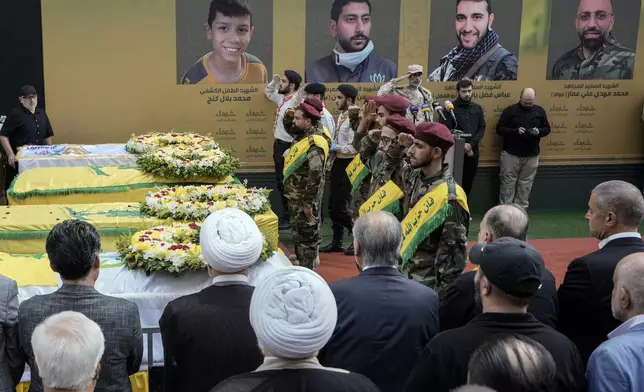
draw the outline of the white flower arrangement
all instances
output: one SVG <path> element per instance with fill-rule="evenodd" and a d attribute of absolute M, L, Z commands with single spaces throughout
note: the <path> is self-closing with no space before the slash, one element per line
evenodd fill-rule
<path fill-rule="evenodd" d="M 213 212 L 226 208 L 237 208 L 252 216 L 266 212 L 270 208 L 269 197 L 270 191 L 264 188 L 247 188 L 241 185 L 203 185 L 201 186 L 180 186 L 160 189 L 155 192 L 148 193 L 142 205 L 142 211 L 146 214 L 164 219 L 169 218 L 176 220 L 202 221 Z"/>

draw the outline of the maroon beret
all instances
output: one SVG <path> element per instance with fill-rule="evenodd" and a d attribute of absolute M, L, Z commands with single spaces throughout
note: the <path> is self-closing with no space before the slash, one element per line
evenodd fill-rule
<path fill-rule="evenodd" d="M 447 150 L 454 145 L 454 138 L 451 132 L 445 125 L 435 122 L 423 122 L 417 126 L 414 134 L 414 138 L 424 142 L 434 147 L 438 147 Z"/>
<path fill-rule="evenodd" d="M 413 122 L 407 118 L 398 114 L 394 114 L 387 117 L 386 122 L 386 126 L 392 129 L 397 133 L 405 133 L 413 135 L 415 131 L 415 126 Z"/>
<path fill-rule="evenodd" d="M 308 98 L 303 101 L 303 102 L 308 104 L 314 108 L 321 113 L 323 112 L 323 108 L 324 106 L 322 102 L 319 99 L 315 98 Z"/>
<path fill-rule="evenodd" d="M 378 106 L 383 106 L 391 112 L 399 113 L 406 112 L 410 105 L 409 101 L 403 97 L 399 95 L 389 95 L 385 96 L 378 96 L 373 99 Z"/>
<path fill-rule="evenodd" d="M 320 120 L 322 117 L 321 110 L 315 107 L 316 102 L 310 102 L 313 101 L 317 101 L 317 104 L 319 104 L 319 100 L 315 99 L 316 100 L 308 100 L 308 99 L 303 102 L 298 107 L 304 114 L 308 118 Z"/>

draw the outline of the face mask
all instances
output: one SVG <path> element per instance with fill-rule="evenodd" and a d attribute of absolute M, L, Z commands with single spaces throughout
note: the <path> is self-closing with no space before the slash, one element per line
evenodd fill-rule
<path fill-rule="evenodd" d="M 334 59 L 337 65 L 343 66 L 349 69 L 353 72 L 357 67 L 359 65 L 370 55 L 374 48 L 373 42 L 369 41 L 368 45 L 360 52 L 350 53 L 340 53 L 334 49 Z"/>

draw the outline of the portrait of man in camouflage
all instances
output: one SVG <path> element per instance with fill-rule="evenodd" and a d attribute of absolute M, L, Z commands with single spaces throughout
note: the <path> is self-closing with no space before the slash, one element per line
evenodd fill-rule
<path fill-rule="evenodd" d="M 458 45 L 440 59 L 440 64 L 428 77 L 428 81 L 456 81 L 466 78 L 476 81 L 486 81 L 517 80 L 518 66 L 518 60 L 516 56 L 501 45 L 499 35 L 492 27 L 495 20 L 495 15 L 492 11 L 492 0 L 456 0 L 456 8 L 455 27 Z"/>
<path fill-rule="evenodd" d="M 612 0 L 580 0 L 575 21 L 575 25 L 579 36 L 580 44 L 575 48 L 561 55 L 554 65 L 549 80 L 591 80 L 632 79 L 635 59 L 635 51 L 621 44 L 612 33 L 615 23 Z"/>

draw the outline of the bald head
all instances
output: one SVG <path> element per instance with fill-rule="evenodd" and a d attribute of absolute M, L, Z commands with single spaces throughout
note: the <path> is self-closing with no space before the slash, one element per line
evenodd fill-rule
<path fill-rule="evenodd" d="M 402 231 L 399 220 L 391 213 L 382 211 L 369 213 L 359 218 L 355 223 L 353 228 L 355 252 L 357 259 L 362 266 L 393 266 L 397 263 L 402 241 Z"/>
<path fill-rule="evenodd" d="M 521 99 L 530 99 L 534 101 L 536 94 L 535 90 L 531 88 L 527 88 L 523 90 L 521 94 Z"/>
<path fill-rule="evenodd" d="M 637 315 L 644 314 L 644 253 L 636 253 L 625 257 L 620 262 L 616 267 L 613 280 L 614 286 L 612 297 L 612 307 L 614 317 L 621 321 L 625 321 Z"/>
<path fill-rule="evenodd" d="M 526 240 L 529 223 L 529 219 L 527 213 L 520 206 L 512 204 L 500 205 L 494 207 L 487 212 L 482 220 L 480 226 L 479 243 L 488 243 L 503 237 L 510 237 L 524 241 Z"/>

